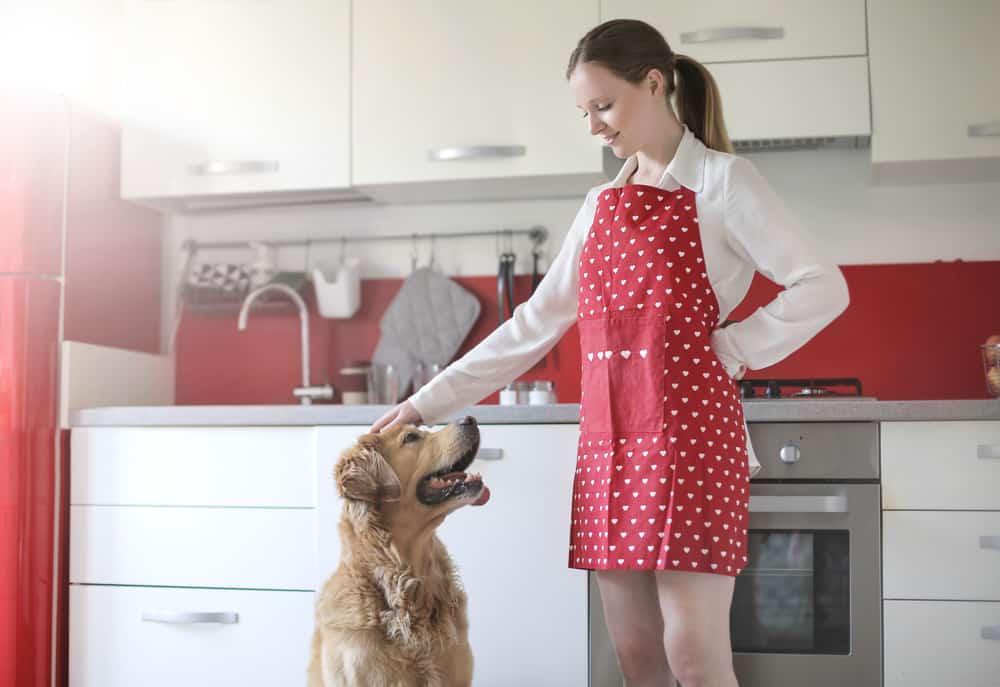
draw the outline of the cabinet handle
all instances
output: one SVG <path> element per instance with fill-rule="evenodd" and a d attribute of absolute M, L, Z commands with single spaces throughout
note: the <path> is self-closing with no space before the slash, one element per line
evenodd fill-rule
<path fill-rule="evenodd" d="M 995 535 L 991 536 L 980 536 L 979 541 L 979 545 L 981 549 L 987 549 L 1000 550 L 1000 536 Z"/>
<path fill-rule="evenodd" d="M 455 147 L 443 147 L 430 150 L 428 158 L 432 161 L 448 161 L 485 158 L 501 158 L 525 156 L 527 147 L 520 145 L 511 145 L 509 146 L 477 146 Z"/>
<path fill-rule="evenodd" d="M 750 498 L 749 508 L 750 512 L 765 513 L 844 513 L 848 512 L 847 496 L 841 495 L 817 496 L 752 496 Z"/>
<path fill-rule="evenodd" d="M 727 27 L 707 29 L 681 33 L 681 43 L 691 44 L 751 39 L 752 40 L 762 40 L 779 39 L 784 37 L 784 27 L 745 27 Z"/>
<path fill-rule="evenodd" d="M 142 621 L 172 624 L 217 623 L 224 624 L 238 624 L 238 612 L 192 612 L 155 609 L 142 611 L 141 617 Z"/>
<path fill-rule="evenodd" d="M 991 640 L 1000 640 L 1000 625 L 995 626 L 985 626 L 981 628 L 981 635 L 982 639 Z"/>
<path fill-rule="evenodd" d="M 189 170 L 192 174 L 206 176 L 270 173 L 277 172 L 280 166 L 278 161 L 268 160 L 262 160 L 252 161 L 218 161 L 195 164 L 190 166 Z"/>
<path fill-rule="evenodd" d="M 502 459 L 503 453 L 503 449 L 499 448 L 481 448 L 475 456 L 476 459 L 483 460 L 493 461 Z"/>
<path fill-rule="evenodd" d="M 977 446 L 977 455 L 979 459 L 1000 459 L 1000 444 L 989 445 L 985 444 Z"/>
<path fill-rule="evenodd" d="M 970 125 L 969 124 L 967 131 L 969 137 L 995 137 L 1000 136 L 1000 120 L 996 121 Z"/>

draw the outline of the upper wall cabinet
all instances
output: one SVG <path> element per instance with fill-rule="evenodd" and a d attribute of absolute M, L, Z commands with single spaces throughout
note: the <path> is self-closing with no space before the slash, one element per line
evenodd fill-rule
<path fill-rule="evenodd" d="M 702 0 L 695 2 L 684 0 L 602 0 L 602 21 L 617 18 L 641 19 L 655 26 L 664 36 L 673 50 L 690 56 L 704 63 L 860 55 L 866 55 L 865 0 L 743 0 Z"/>
<path fill-rule="evenodd" d="M 349 93 L 350 0 L 125 0 L 126 69 L 123 87 L 122 197 L 189 207 L 187 200 L 216 201 L 244 194 L 327 193 L 349 187 L 350 158 Z"/>
<path fill-rule="evenodd" d="M 577 111 L 564 75 L 570 53 L 584 33 L 598 23 L 598 5 L 571 0 L 547 0 L 543 2 L 468 2 L 464 0 L 366 0 L 353 4 L 353 182 L 362 192 L 385 200 L 421 200 L 455 198 L 549 195 L 560 192 L 579 193 L 603 179 L 601 149 Z"/>
<path fill-rule="evenodd" d="M 1000 90 L 997 86 L 1000 69 L 1000 43 L 996 36 L 1000 21 L 1000 4 L 994 0 L 968 0 L 957 3 L 944 3 L 931 0 L 868 0 L 873 117 L 872 158 L 881 179 L 927 181 L 1000 179 Z"/>
<path fill-rule="evenodd" d="M 693 2 L 682 0 L 601 0 L 602 20 L 625 18 L 644 20 L 662 33 L 673 50 L 708 64 L 722 96 L 724 117 L 731 140 L 750 148 L 842 138 L 865 137 L 871 132 L 864 0 L 833 2 L 826 0 L 758 0 L 743 2 L 712 0 Z"/>

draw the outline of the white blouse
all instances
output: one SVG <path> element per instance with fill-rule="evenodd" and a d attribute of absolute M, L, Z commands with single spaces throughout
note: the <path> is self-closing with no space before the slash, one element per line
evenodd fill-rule
<path fill-rule="evenodd" d="M 771 366 L 798 349 L 846 309 L 849 299 L 846 283 L 838 267 L 826 261 L 777 196 L 749 160 L 709 149 L 686 128 L 678 148 L 657 186 L 666 190 L 675 190 L 681 185 L 694 191 L 707 274 L 719 302 L 721 323 L 745 297 L 756 270 L 787 289 L 742 321 L 712 332 L 711 345 L 731 376 L 741 376 L 745 370 Z M 627 160 L 613 182 L 590 189 L 556 257 L 531 298 L 517 307 L 511 318 L 409 399 L 426 424 L 434 424 L 506 385 L 536 364 L 577 320 L 578 264 L 582 247 L 593 220 L 598 194 L 606 188 L 623 186 L 638 164 L 634 157 Z"/>

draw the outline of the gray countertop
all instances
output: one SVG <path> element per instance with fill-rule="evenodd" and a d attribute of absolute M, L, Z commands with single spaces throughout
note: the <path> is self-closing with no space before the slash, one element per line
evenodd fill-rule
<path fill-rule="evenodd" d="M 362 425 L 371 424 L 388 410 L 389 406 L 293 405 L 191 406 L 139 406 L 84 409 L 70 412 L 71 427 L 104 426 L 267 426 Z M 881 401 L 861 399 L 830 399 L 826 400 L 750 400 L 743 402 L 747 422 L 840 421 L 905 421 L 1000 420 L 1000 400 L 978 400 Z M 543 406 L 514 406 L 480 405 L 470 407 L 458 415 L 472 414 L 481 424 L 576 424 L 579 417 L 579 404 L 559 404 Z"/>

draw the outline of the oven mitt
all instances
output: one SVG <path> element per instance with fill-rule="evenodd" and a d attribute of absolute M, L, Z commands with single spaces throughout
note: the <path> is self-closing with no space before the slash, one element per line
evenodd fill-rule
<path fill-rule="evenodd" d="M 417 362 L 445 365 L 451 361 L 479 317 L 481 306 L 476 296 L 442 274 L 429 268 L 419 268 L 408 277 L 380 320 L 381 336 L 373 358 L 373 362 L 394 364 L 400 372 L 400 389 L 405 390 L 411 383 Z"/>

